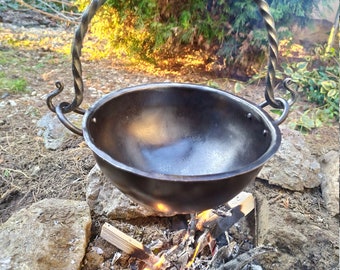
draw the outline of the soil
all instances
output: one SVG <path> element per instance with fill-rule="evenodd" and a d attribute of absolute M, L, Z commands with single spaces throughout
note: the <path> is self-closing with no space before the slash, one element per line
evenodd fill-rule
<path fill-rule="evenodd" d="M 44 145 L 43 138 L 38 135 L 37 121 L 49 111 L 46 105 L 46 95 L 55 88 L 54 83 L 58 80 L 63 81 L 66 87 L 65 92 L 62 96 L 63 101 L 69 101 L 73 99 L 72 78 L 69 57 L 56 51 L 58 47 L 71 43 L 73 28 L 59 25 L 47 18 L 43 18 L 43 26 L 39 22 L 41 15 L 31 16 L 18 12 L 12 22 L 6 21 L 6 13 L 0 14 L 4 22 L 0 27 L 0 58 L 13 59 L 13 61 L 0 61 L 0 72 L 4 72 L 7 78 L 25 78 L 29 91 L 25 93 L 14 93 L 5 88 L 0 90 L 0 222 L 4 222 L 15 212 L 33 203 L 45 198 L 59 198 L 85 200 L 86 184 L 84 180 L 95 162 L 91 152 L 80 136 L 72 135 L 56 150 L 47 150 Z M 331 217 L 323 206 L 320 188 L 298 192 L 294 192 L 270 185 L 265 181 L 258 179 L 254 182 L 256 190 L 270 201 L 270 215 L 277 220 L 277 227 L 285 226 L 293 232 L 298 230 L 306 235 L 311 244 L 305 245 L 303 251 L 291 247 L 287 253 L 295 253 L 288 256 L 263 257 L 259 262 L 264 269 L 336 269 L 338 264 L 339 243 L 335 240 L 338 236 L 338 217 Z M 83 105 L 84 109 L 94 102 L 102 94 L 129 86 L 158 81 L 170 81 L 204 83 L 213 83 L 223 89 L 233 90 L 234 80 L 226 78 L 217 78 L 213 73 L 206 73 L 199 69 L 186 67 L 174 73 L 157 69 L 154 74 L 143 72 L 143 66 L 134 68 L 122 61 L 102 60 L 90 61 L 85 58 L 83 62 L 84 79 L 87 86 Z M 332 150 L 338 151 L 338 127 L 335 123 L 333 126 L 326 125 L 314 130 L 305 136 L 312 153 L 318 157 Z M 122 221 L 121 227 L 129 227 L 133 225 L 158 224 L 160 232 L 175 223 L 174 219 L 151 218 L 142 220 Z M 251 85 L 237 94 L 255 102 L 261 101 L 263 85 Z M 90 246 L 98 246 L 98 232 L 106 218 L 93 216 L 93 228 Z M 309 104 L 300 99 L 290 115 L 288 121 L 294 121 Z M 318 236 L 307 234 L 302 227 L 312 224 L 324 232 Z M 22 15 L 31 23 L 30 27 L 17 25 Z M 14 42 L 16 40 L 30 40 L 34 45 L 25 45 Z M 140 239 L 145 243 L 150 243 L 153 239 L 144 238 Z M 299 223 L 296 217 L 292 219 L 292 213 L 299 213 Z M 103 264 L 113 259 L 108 256 Z M 279 252 L 284 253 L 285 246 Z M 41 43 L 46 38 L 49 42 Z M 88 264 L 84 269 L 91 269 Z M 245 237 L 239 232 L 239 237 Z M 158 237 L 154 232 L 153 238 Z M 13 18 L 13 13 L 8 17 Z"/>

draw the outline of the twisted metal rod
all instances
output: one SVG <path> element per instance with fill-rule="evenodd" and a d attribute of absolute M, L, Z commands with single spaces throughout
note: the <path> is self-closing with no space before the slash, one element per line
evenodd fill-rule
<path fill-rule="evenodd" d="M 104 4 L 106 0 L 92 0 L 90 4 L 84 12 L 81 18 L 81 22 L 77 29 L 76 29 L 74 41 L 73 42 L 71 51 L 72 55 L 72 72 L 74 79 L 74 89 L 75 95 L 74 99 L 71 104 L 68 105 L 62 108 L 64 114 L 72 111 L 76 108 L 79 107 L 82 102 L 83 98 L 84 86 L 82 76 L 82 67 L 80 59 L 81 55 L 81 52 L 83 41 L 88 29 L 88 25 L 99 8 Z"/>
<path fill-rule="evenodd" d="M 270 12 L 268 3 L 264 0 L 254 0 L 258 6 L 260 12 L 264 20 L 268 35 L 269 47 L 269 55 L 268 68 L 266 80 L 265 98 L 269 105 L 275 108 L 283 108 L 283 104 L 277 100 L 274 96 L 275 80 L 276 76 L 275 75 L 275 71 L 277 67 L 278 57 L 278 42 L 276 29 L 274 20 Z"/>

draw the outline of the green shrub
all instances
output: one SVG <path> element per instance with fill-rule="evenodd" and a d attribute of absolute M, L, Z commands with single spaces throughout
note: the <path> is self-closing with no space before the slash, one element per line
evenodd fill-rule
<path fill-rule="evenodd" d="M 316 56 L 318 57 L 311 58 L 306 62 L 302 62 L 291 64 L 283 64 L 283 72 L 286 76 L 291 77 L 293 81 L 299 85 L 300 93 L 306 97 L 308 101 L 316 104 L 315 108 L 312 107 L 304 112 L 300 119 L 293 124 L 294 127 L 310 130 L 330 121 L 339 120 L 339 102 L 340 76 L 339 61 L 334 57 L 329 55 L 325 57 Z"/>
<path fill-rule="evenodd" d="M 314 104 L 304 111 L 299 119 L 290 122 L 293 128 L 307 130 L 307 131 L 320 126 L 326 123 L 331 123 L 339 120 L 339 101 L 340 79 L 340 65 L 338 57 L 339 53 L 339 49 L 332 48 L 327 53 L 323 47 L 318 46 L 313 55 L 305 57 L 305 61 L 295 62 L 290 63 L 288 58 L 284 63 L 281 64 L 281 70 L 277 70 L 276 77 L 280 79 L 290 77 L 294 83 L 298 86 L 298 91 L 300 95 L 306 98 L 306 100 Z M 252 79 L 248 82 L 249 84 L 264 78 L 266 74 L 266 70 L 263 70 L 262 72 L 252 77 Z M 237 83 L 236 87 L 241 87 L 243 86 Z"/>
<path fill-rule="evenodd" d="M 253 0 L 228 0 L 224 1 L 202 0 L 172 0 L 168 1 L 162 0 L 108 0 L 104 9 L 99 12 L 97 22 L 101 26 L 94 26 L 92 31 L 96 36 L 109 42 L 106 48 L 109 52 L 124 51 L 126 55 L 132 55 L 147 59 L 151 59 L 155 57 L 170 57 L 176 55 L 180 50 L 182 46 L 188 44 L 193 47 L 203 49 L 205 53 L 210 53 L 212 57 L 217 54 L 220 62 L 224 64 L 237 64 L 243 67 L 249 67 L 258 61 L 262 60 L 267 49 L 267 38 L 261 17 Z M 275 20 L 278 27 L 283 26 L 288 27 L 297 22 L 301 25 L 307 21 L 307 17 L 318 4 L 321 0 L 292 0 L 288 1 L 274 0 L 268 0 Z M 75 0 L 81 10 L 88 4 L 89 0 Z M 285 30 L 278 35 L 287 36 L 289 31 Z"/>

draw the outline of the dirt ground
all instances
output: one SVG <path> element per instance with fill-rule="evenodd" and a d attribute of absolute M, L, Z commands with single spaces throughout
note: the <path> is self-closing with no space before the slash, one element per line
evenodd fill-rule
<path fill-rule="evenodd" d="M 86 183 L 84 179 L 95 164 L 93 156 L 81 137 L 73 134 L 58 150 L 47 150 L 44 146 L 43 138 L 38 135 L 37 121 L 49 111 L 45 103 L 46 95 L 53 90 L 55 81 L 60 80 L 64 82 L 66 87 L 65 92 L 62 96 L 63 101 L 70 101 L 73 97 L 70 58 L 56 51 L 57 47 L 72 42 L 72 28 L 35 26 L 23 28 L 14 24 L 3 23 L 0 27 L 0 59 L 13 59 L 13 61 L 0 61 L 0 71 L 5 73 L 8 78 L 26 78 L 29 93 L 13 93 L 5 89 L 0 89 L 0 222 L 4 222 L 16 211 L 44 198 L 62 198 L 80 200 L 85 200 Z M 312 244 L 304 246 L 309 249 L 302 252 L 292 249 L 297 254 L 289 254 L 290 258 L 296 256 L 296 262 L 292 264 L 289 260 L 290 269 L 336 269 L 338 264 L 339 243 L 333 239 L 338 239 L 338 218 L 330 216 L 322 204 L 321 192 L 319 188 L 302 192 L 293 192 L 269 185 L 258 178 L 255 183 L 255 189 L 271 202 L 270 209 L 278 216 L 287 216 L 293 212 L 301 213 L 301 222 L 287 218 L 284 224 L 293 230 L 302 230 L 303 224 L 314 224 L 328 233 L 319 235 L 317 242 L 313 235 L 309 235 Z M 84 109 L 97 100 L 100 94 L 132 85 L 160 81 L 196 82 L 195 83 L 213 82 L 223 88 L 232 90 L 234 82 L 225 78 L 217 78 L 212 74 L 197 72 L 194 68 L 182 70 L 174 74 L 161 72 L 157 74 L 144 73 L 123 64 L 109 60 L 91 61 L 84 60 L 83 65 L 86 92 L 83 105 Z M 338 127 L 335 123 L 333 126 L 324 126 L 306 135 L 306 139 L 313 154 L 318 157 L 331 150 L 338 150 Z M 282 257 L 264 258 L 261 264 L 266 269 L 287 269 L 288 262 Z M 262 86 L 252 86 L 237 94 L 256 102 L 262 99 Z M 93 233 L 90 245 L 98 245 L 97 235 L 105 217 L 93 216 Z M 165 229 L 172 222 L 167 219 L 130 220 L 128 224 L 155 223 L 160 224 L 160 230 Z M 38 46 L 24 46 L 9 39 L 40 41 L 48 37 L 49 42 Z M 299 104 L 295 106 L 287 121 L 293 121 L 308 104 L 299 99 Z M 143 239 L 143 242 L 148 243 L 153 239 Z M 281 199 L 275 199 L 279 193 Z M 285 203 L 289 199 L 289 206 Z M 54 36 L 55 42 L 51 41 Z"/>

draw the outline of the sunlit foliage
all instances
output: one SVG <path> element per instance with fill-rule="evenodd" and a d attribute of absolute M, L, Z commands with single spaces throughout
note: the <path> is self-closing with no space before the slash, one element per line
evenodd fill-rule
<path fill-rule="evenodd" d="M 209 0 L 128 0 L 108 0 L 105 5 L 98 13 L 92 24 L 92 32 L 99 40 L 106 41 L 102 47 L 94 52 L 92 56 L 106 56 L 113 53 L 123 56 L 134 57 L 153 62 L 161 58 L 173 57 L 180 53 L 182 48 L 187 44 L 196 49 L 201 49 L 205 54 L 211 56 L 206 58 L 207 62 L 214 61 L 225 67 L 237 65 L 251 70 L 256 63 L 263 60 L 267 47 L 267 35 L 263 25 L 263 21 L 253 0 L 236 1 L 232 0 L 223 1 Z M 294 23 L 301 25 L 307 22 L 307 17 L 320 1 L 316 0 L 268 0 L 278 28 L 285 30 L 279 31 L 280 37 L 289 37 L 289 27 Z M 88 4 L 89 0 L 76 0 L 77 5 L 82 9 Z"/>

